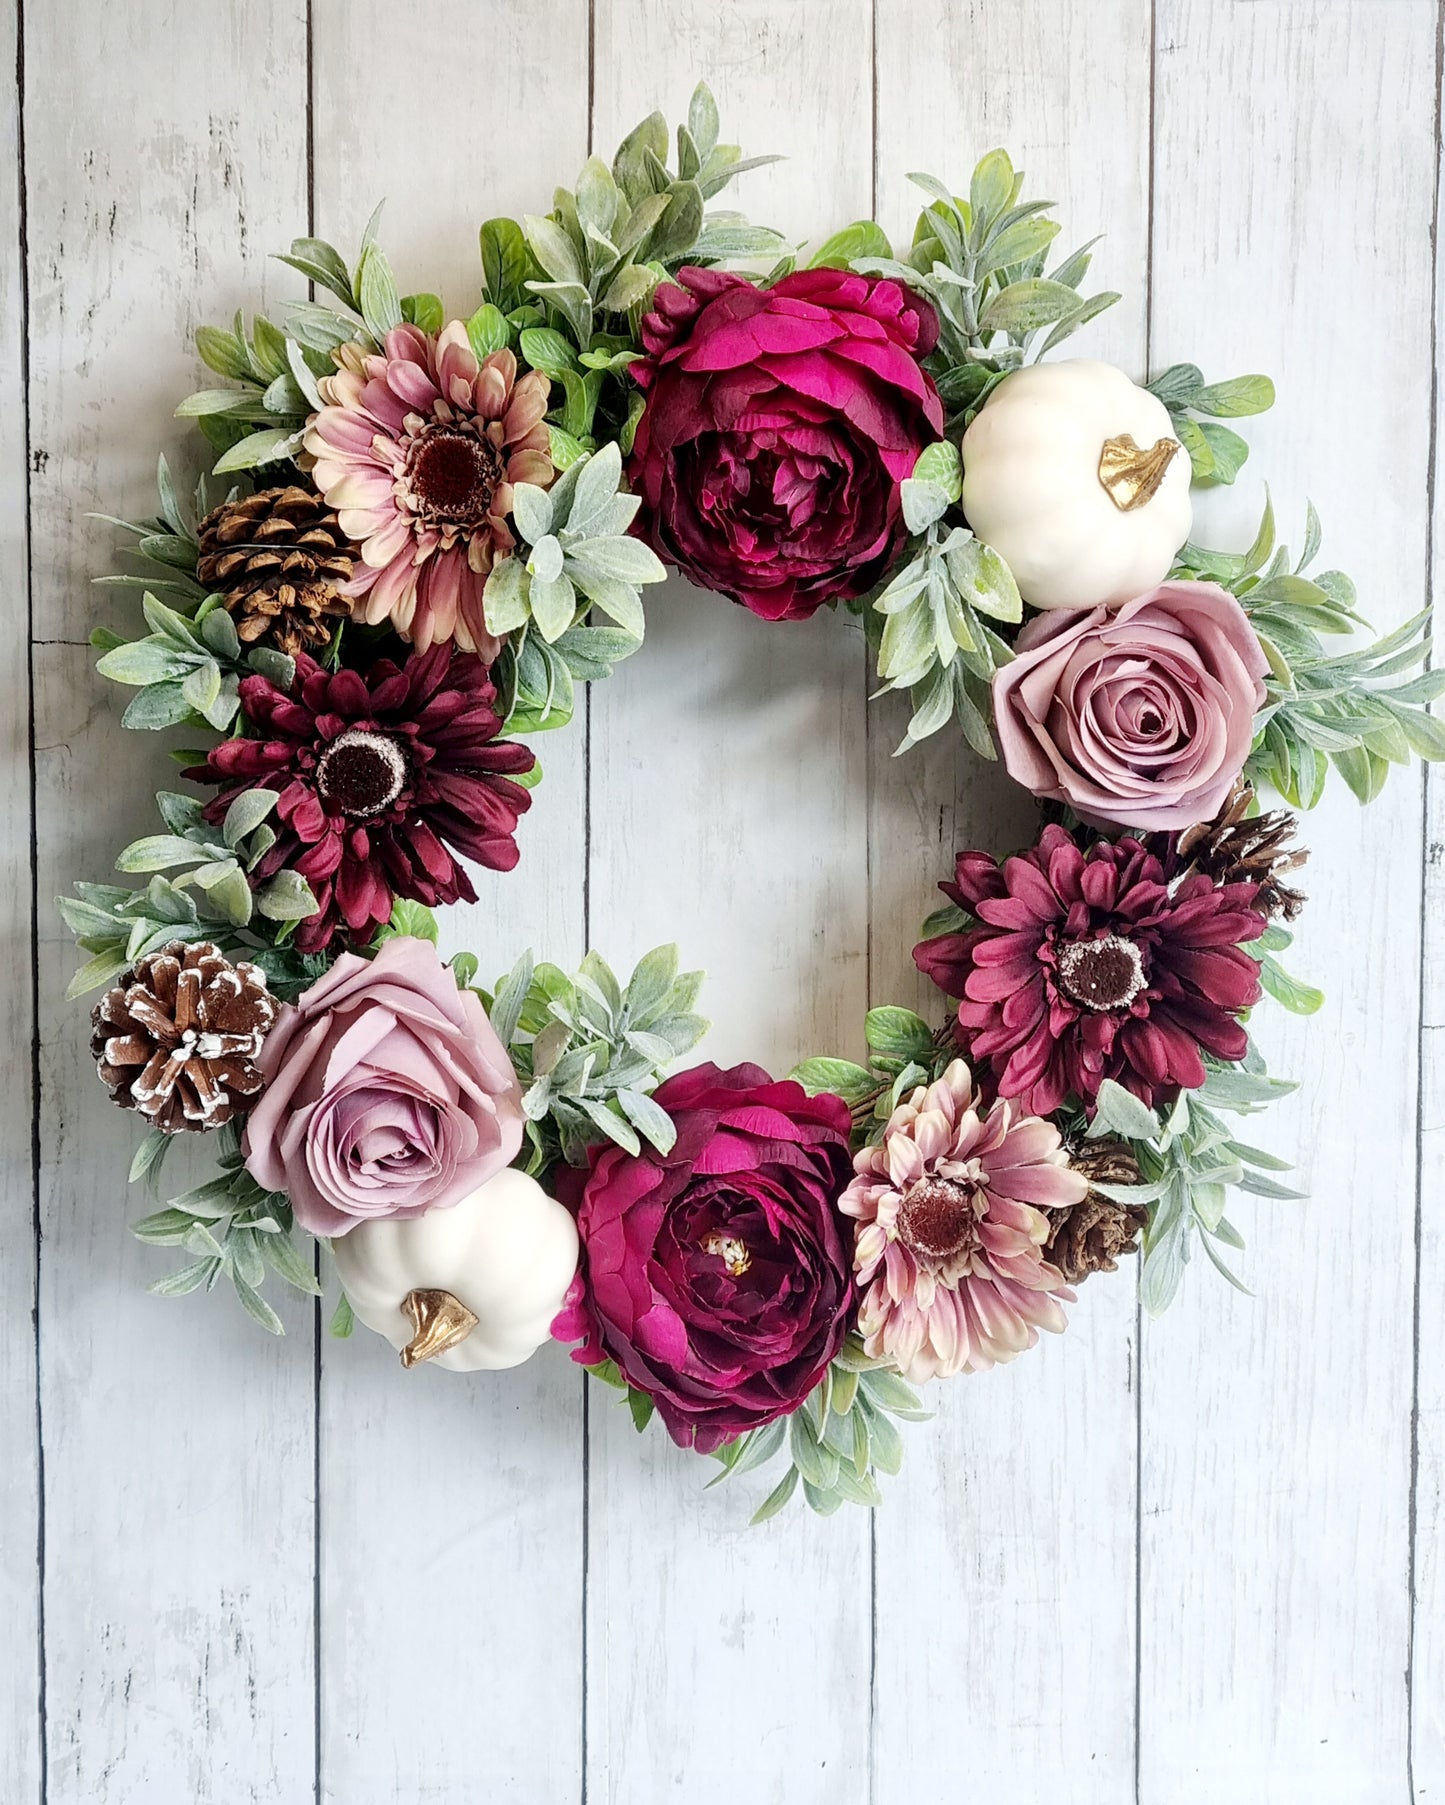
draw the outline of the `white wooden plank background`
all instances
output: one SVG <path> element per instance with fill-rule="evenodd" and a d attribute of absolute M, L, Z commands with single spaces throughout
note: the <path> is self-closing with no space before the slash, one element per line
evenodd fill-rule
<path fill-rule="evenodd" d="M 119 724 L 85 646 L 111 539 L 86 511 L 146 512 L 195 324 L 289 290 L 266 254 L 309 225 L 349 245 L 376 197 L 402 278 L 474 306 L 477 226 L 489 213 L 533 209 L 655 103 L 677 115 L 698 73 L 713 82 L 729 134 L 790 162 L 744 179 L 753 215 L 815 237 L 871 210 L 902 231 L 919 166 L 962 182 L 978 153 L 1004 141 L 1078 241 L 1102 229 L 1098 281 L 1126 293 L 1086 347 L 1139 371 L 1188 356 L 1218 375 L 1268 368 L 1281 388 L 1240 491 L 1210 506 L 1219 532 L 1247 532 L 1266 477 L 1295 536 L 1307 492 L 1381 628 L 1412 612 L 1443 560 L 1435 476 L 1440 12 L 1429 0 L 806 0 L 401 0 L 4 0 L 0 232 L 0 599 L 34 650 L 5 662 L 1 1033 L 12 1057 L 0 1104 L 0 1801 L 62 1805 L 549 1800 L 895 1805 L 915 1798 L 1366 1805 L 1445 1792 L 1445 788 L 1398 775 L 1369 815 L 1337 797 L 1318 813 L 1299 965 L 1331 990 L 1324 1017 L 1267 1026 L 1268 1046 L 1303 1087 L 1264 1132 L 1311 1181 L 1310 1204 L 1245 1209 L 1253 1304 L 1195 1273 L 1182 1307 L 1140 1332 L 1132 1276 L 1086 1289 L 1068 1335 L 1005 1372 L 945 1389 L 882 1513 L 744 1527 L 749 1506 L 583 1387 L 560 1353 L 493 1380 L 403 1379 L 378 1341 L 331 1345 L 303 1306 L 274 1345 L 218 1300 L 160 1304 L 142 1292 L 156 1262 L 124 1235 L 127 1123 L 106 1111 L 82 1051 L 82 1011 L 58 1001 L 70 953 L 48 899 L 76 873 L 99 877 L 167 763 Z M 673 582 L 654 601 L 647 649 L 541 750 L 548 774 L 523 832 L 523 880 L 489 878 L 446 930 L 499 971 L 526 945 L 565 961 L 590 941 L 619 962 L 670 936 L 710 971 L 711 1055 L 788 1064 L 804 1051 L 856 1050 L 866 1002 L 922 998 L 907 952 L 956 843 L 1003 844 L 1028 819 L 999 777 L 941 746 L 895 764 L 898 711 L 866 707 L 861 640 L 845 621 L 773 629 Z"/>

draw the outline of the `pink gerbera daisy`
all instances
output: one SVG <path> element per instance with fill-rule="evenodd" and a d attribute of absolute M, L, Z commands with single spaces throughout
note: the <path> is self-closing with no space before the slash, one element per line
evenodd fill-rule
<path fill-rule="evenodd" d="M 303 443 L 315 461 L 311 476 L 329 505 L 338 510 L 340 529 L 360 547 L 360 563 L 345 591 L 356 600 L 356 617 L 374 625 L 387 619 L 420 650 L 448 640 L 491 661 L 499 647 L 484 625 L 483 590 L 493 563 L 516 547 L 508 522 L 516 482 L 547 486 L 554 476 L 545 421 L 550 379 L 536 370 L 518 378 L 516 357 L 506 348 L 478 361 L 462 323 L 452 321 L 436 338 L 409 324 L 388 332 L 380 355 L 350 345 L 338 353 L 339 370 L 319 383 L 325 405 L 311 420 Z"/>
<path fill-rule="evenodd" d="M 862 1298 L 856 1323 L 869 1356 L 891 1360 L 912 1382 L 987 1369 L 1035 1345 L 1039 1328 L 1060 1332 L 1066 1321 L 1061 1303 L 1074 1301 L 1061 1273 L 1042 1258 L 1049 1225 L 1043 1210 L 1077 1205 L 1087 1195 L 1087 1179 L 1069 1166 L 1057 1128 L 1002 1098 L 986 1106 L 964 1061 L 955 1059 L 933 1085 L 918 1088 L 893 1112 L 880 1142 L 855 1155 L 856 1176 L 838 1202 L 841 1212 L 856 1219 L 854 1272 Z"/>

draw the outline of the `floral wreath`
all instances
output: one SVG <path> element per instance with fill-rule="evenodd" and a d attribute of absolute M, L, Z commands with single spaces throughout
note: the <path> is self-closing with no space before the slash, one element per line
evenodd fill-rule
<path fill-rule="evenodd" d="M 359 1320 L 417 1362 L 466 1371 L 516 1365 L 552 1336 L 648 1421 L 737 1474 L 784 1457 L 759 1519 L 801 1492 L 816 1511 L 877 1502 L 926 1379 L 988 1369 L 1063 1328 L 1078 1285 L 1142 1245 L 1141 1298 L 1152 1314 L 1171 1301 L 1196 1242 L 1230 1282 L 1228 1190 L 1292 1197 L 1230 1123 L 1293 1087 L 1266 1072 L 1245 1025 L 1262 992 L 1306 1014 L 1323 1000 L 1279 965 L 1300 905 L 1293 815 L 1258 807 L 1260 785 L 1307 810 L 1334 771 L 1367 803 L 1394 762 L 1445 756 L 1425 614 L 1369 645 L 1347 576 L 1310 570 L 1321 535 L 1311 508 L 1298 563 L 1277 542 L 1270 508 L 1243 554 L 1191 543 L 1191 486 L 1231 482 L 1248 449 L 1227 421 L 1273 403 L 1262 375 L 1211 384 L 1185 363 L 1140 387 L 1113 366 L 1049 355 L 1117 296 L 1083 293 L 1088 247 L 1045 271 L 1058 227 L 999 150 L 978 164 L 964 200 L 936 180 L 902 256 L 871 221 L 848 226 L 810 255 L 708 201 L 745 168 L 702 85 L 675 140 L 655 113 L 539 216 L 481 227 L 482 305 L 449 323 L 435 294 L 400 294 L 371 220 L 354 267 L 320 239 L 298 238 L 283 259 L 327 297 L 197 334 L 198 355 L 223 382 L 181 402 L 216 456 L 189 511 L 161 458 L 159 519 L 124 525 L 145 568 L 101 580 L 141 591 L 144 628 L 96 630 L 102 674 L 136 690 L 123 724 L 203 739 L 177 756 L 193 789 L 156 797 L 164 830 L 125 847 L 116 868 L 144 885 L 83 883 L 59 905 L 87 959 L 71 994 L 99 987 L 91 1047 L 112 1100 L 148 1123 L 129 1175 L 155 1187 L 178 1134 L 205 1134 L 217 1169 L 134 1228 L 187 1261 L 151 1288 L 171 1297 L 229 1282 L 249 1314 L 279 1335 L 266 1275 L 313 1296 L 334 1271 L 338 1336 Z M 434 908 L 477 896 L 467 863 L 508 872 L 539 771 L 526 739 L 569 722 L 577 683 L 600 680 L 643 643 L 643 591 L 671 568 L 771 622 L 841 605 L 867 630 L 882 690 L 908 690 L 913 710 L 901 751 L 951 725 L 1041 802 L 1037 841 L 1010 856 L 964 849 L 913 957 L 952 1005 L 938 1028 L 899 1006 L 867 1014 L 867 1062 L 811 1057 L 782 1080 L 753 1065 L 672 1067 L 700 1041 L 699 975 L 659 947 L 623 983 L 594 951 L 572 975 L 526 955 L 488 991 L 476 955 L 439 956 Z"/>

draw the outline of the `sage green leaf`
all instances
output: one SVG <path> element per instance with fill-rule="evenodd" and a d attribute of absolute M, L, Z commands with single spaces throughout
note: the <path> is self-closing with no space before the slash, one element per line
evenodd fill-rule
<path fill-rule="evenodd" d="M 698 82 L 689 101 L 687 129 L 700 156 L 705 160 L 710 156 L 717 144 L 720 129 L 718 109 L 714 96 L 705 82 Z"/>
<path fill-rule="evenodd" d="M 527 243 L 540 266 L 554 282 L 585 287 L 586 275 L 579 260 L 578 252 L 564 229 L 551 219 L 543 216 L 526 215 L 523 222 Z"/>
<path fill-rule="evenodd" d="M 285 1283 L 306 1295 L 320 1296 L 322 1291 L 311 1265 L 296 1246 L 289 1233 L 262 1235 L 259 1239 L 260 1251 L 265 1262 Z"/>
<path fill-rule="evenodd" d="M 523 299 L 525 282 L 532 271 L 522 230 L 515 220 L 503 217 L 489 220 L 480 228 L 479 240 L 484 282 L 488 300 L 504 315 L 513 311 Z"/>
<path fill-rule="evenodd" d="M 245 1281 L 238 1271 L 232 1270 L 232 1281 L 238 1297 L 249 1315 L 272 1335 L 284 1336 L 284 1326 L 274 1310 L 253 1286 Z"/>
<path fill-rule="evenodd" d="M 198 1290 L 210 1280 L 219 1269 L 221 1262 L 213 1258 L 199 1260 L 148 1285 L 147 1290 L 152 1295 L 170 1297 L 182 1296 Z"/>
<path fill-rule="evenodd" d="M 1159 1122 L 1154 1112 L 1136 1096 L 1112 1079 L 1103 1079 L 1097 1094 L 1095 1124 L 1090 1131 L 1091 1139 L 1101 1118 L 1106 1127 L 1130 1140 L 1150 1140 L 1159 1134 Z"/>
<path fill-rule="evenodd" d="M 1078 308 L 1079 302 L 1074 290 L 1060 283 L 1043 278 L 1033 278 L 1011 284 L 998 292 L 988 304 L 979 319 L 979 329 L 984 334 L 1001 331 L 1016 335 L 1022 335 L 1066 317 Z"/>
<path fill-rule="evenodd" d="M 216 606 L 199 619 L 201 638 L 218 658 L 234 661 L 241 657 L 241 644 L 233 619 L 224 607 Z"/>
<path fill-rule="evenodd" d="M 665 580 L 666 571 L 656 553 L 639 539 L 627 536 L 583 540 L 567 547 L 567 567 L 576 571 L 581 582 L 594 576 L 635 585 L 644 585 Z"/>
<path fill-rule="evenodd" d="M 892 257 L 892 246 L 885 232 L 874 221 L 857 221 L 835 233 L 824 241 L 804 267 L 849 269 L 855 260 L 867 257 Z"/>
<path fill-rule="evenodd" d="M 512 555 L 502 559 L 494 565 L 487 578 L 484 590 L 484 615 L 488 631 L 497 637 L 502 638 L 524 625 L 530 614 L 529 592 L 530 580 L 522 557 Z"/>
<path fill-rule="evenodd" d="M 183 679 L 190 667 L 189 661 L 168 642 L 152 638 L 125 643 L 109 652 L 97 662 L 96 669 L 102 675 L 113 681 L 129 686 L 143 687 L 155 683 Z"/>
<path fill-rule="evenodd" d="M 1270 377 L 1256 374 L 1198 388 L 1187 402 L 1195 411 L 1215 417 L 1238 417 L 1258 414 L 1271 408 L 1275 401 L 1275 387 Z"/>
<path fill-rule="evenodd" d="M 628 1121 L 659 1153 L 668 1154 L 676 1142 L 676 1128 L 670 1116 L 650 1095 L 627 1089 L 616 1092 L 616 1099 Z"/>
<path fill-rule="evenodd" d="M 256 788 L 241 792 L 229 806 L 222 824 L 222 839 L 227 846 L 234 849 L 269 816 L 279 799 L 278 793 L 269 789 Z"/>
<path fill-rule="evenodd" d="M 239 340 L 231 333 L 209 326 L 198 327 L 195 337 L 198 355 L 207 366 L 216 373 L 233 380 L 249 380 L 251 375 L 249 360 Z"/>
<path fill-rule="evenodd" d="M 475 356 L 481 361 L 490 355 L 507 347 L 511 341 L 511 330 L 502 311 L 491 301 L 482 304 L 467 321 L 468 341 Z"/>
<path fill-rule="evenodd" d="M 865 1019 L 865 1033 L 868 1045 L 873 1051 L 895 1058 L 927 1058 L 933 1051 L 933 1034 L 927 1023 L 912 1011 L 899 1006 L 884 1006 L 870 1010 Z"/>
<path fill-rule="evenodd" d="M 553 505 L 547 491 L 529 483 L 517 483 L 513 492 L 513 518 L 522 537 L 530 547 L 553 530 Z"/>
<path fill-rule="evenodd" d="M 533 574 L 530 579 L 529 598 L 532 617 L 537 628 L 548 643 L 554 642 L 573 625 L 577 607 L 576 592 L 568 576 L 562 573 L 549 581 Z"/>
<path fill-rule="evenodd" d="M 175 418 L 198 418 L 211 415 L 225 415 L 254 397 L 254 391 L 240 391 L 233 389 L 208 389 L 194 392 L 183 400 L 175 409 Z"/>
<path fill-rule="evenodd" d="M 319 905 L 307 881 L 295 871 L 284 870 L 276 873 L 254 893 L 254 901 L 258 912 L 268 920 L 283 921 L 304 920 L 315 914 Z"/>
<path fill-rule="evenodd" d="M 656 285 L 657 278 L 647 266 L 630 263 L 622 266 L 609 283 L 601 298 L 600 306 L 609 312 L 622 313 L 646 304 Z"/>
<path fill-rule="evenodd" d="M 262 466 L 291 457 L 300 448 L 301 434 L 282 428 L 268 428 L 247 436 L 223 453 L 213 467 L 214 473 L 219 474 Z"/>
<path fill-rule="evenodd" d="M 403 322 L 400 298 L 395 280 L 385 254 L 374 242 L 362 253 L 357 290 L 362 316 L 368 329 L 379 341 Z"/>
<path fill-rule="evenodd" d="M 800 1476 L 796 1466 L 790 1466 L 784 1476 L 754 1513 L 750 1521 L 752 1526 L 760 1525 L 778 1514 L 792 1498 L 797 1488 Z"/>
<path fill-rule="evenodd" d="M 921 534 L 943 517 L 950 503 L 948 493 L 935 482 L 906 477 L 900 485 L 900 497 L 905 523 L 910 533 Z"/>
<path fill-rule="evenodd" d="M 237 866 L 225 874 L 220 881 L 207 885 L 207 893 L 210 903 L 221 912 L 223 918 L 238 927 L 245 927 L 250 921 L 253 901 L 251 889 L 244 873 Z"/>
<path fill-rule="evenodd" d="M 787 1076 L 801 1085 L 810 1096 L 827 1093 L 837 1095 L 852 1106 L 878 1089 L 877 1080 L 864 1068 L 846 1060 L 829 1057 L 815 1057 L 802 1061 Z"/>

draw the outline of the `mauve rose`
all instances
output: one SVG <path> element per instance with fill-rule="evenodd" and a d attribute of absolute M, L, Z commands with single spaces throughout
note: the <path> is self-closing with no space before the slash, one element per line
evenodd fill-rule
<path fill-rule="evenodd" d="M 520 1087 L 509 1060 L 475 993 L 461 990 L 431 943 L 404 936 L 388 940 L 372 961 L 346 952 L 296 1003 L 282 1008 L 257 1061 L 268 1084 L 248 1120 L 244 1143 L 247 1170 L 264 1187 L 288 1193 L 297 1221 L 314 1235 L 343 1236 L 361 1220 L 415 1216 L 456 1203 L 513 1160 L 523 1135 Z"/>
<path fill-rule="evenodd" d="M 644 499 L 644 525 L 656 551 L 698 585 L 727 595 L 767 620 L 806 618 L 829 599 L 857 597 L 873 584 L 904 537 L 899 488 L 923 449 L 941 434 L 943 415 L 937 392 L 918 362 L 937 343 L 938 319 L 928 304 L 897 282 L 831 269 L 797 271 L 766 290 L 723 270 L 686 268 L 658 287 L 641 332 L 649 356 L 630 367 L 648 397 L 628 469 L 633 488 Z"/>
<path fill-rule="evenodd" d="M 810 1098 L 795 1081 L 774 1082 L 762 1068 L 746 1064 L 723 1070 L 707 1063 L 673 1076 L 655 1094 L 678 1128 L 673 1151 L 632 1156 L 612 1145 L 593 1150 L 590 1171 L 562 1179 L 563 1198 L 576 1209 L 584 1266 L 552 1331 L 560 1340 L 586 1339 L 572 1358 L 589 1365 L 611 1357 L 631 1385 L 651 1396 L 674 1442 L 704 1451 L 796 1408 L 818 1383 L 844 1338 L 853 1295 L 851 1264 L 835 1202 L 851 1178 L 848 1106 L 828 1093 Z"/>
<path fill-rule="evenodd" d="M 1268 666 L 1256 635 L 1235 597 L 1212 583 L 1177 581 L 1111 609 L 1051 611 L 1033 618 L 1017 637 L 1015 659 L 998 670 L 992 683 L 996 724 L 1007 770 L 1036 795 L 1065 802 L 1086 821 L 1154 830 L 1180 829 L 1215 815 L 1248 757 Z"/>

